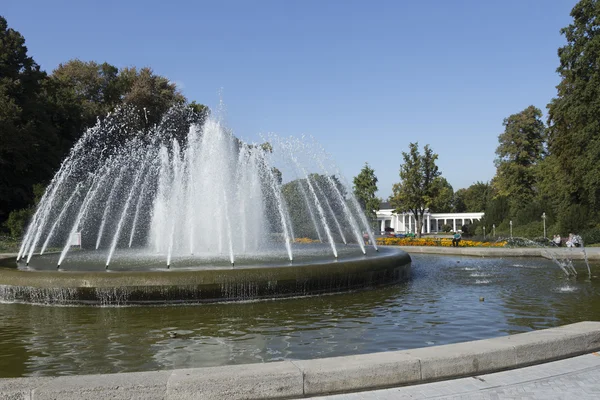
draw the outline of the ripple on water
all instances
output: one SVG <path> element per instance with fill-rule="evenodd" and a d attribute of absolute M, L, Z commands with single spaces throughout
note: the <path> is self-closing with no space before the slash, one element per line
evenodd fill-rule
<path fill-rule="evenodd" d="M 567 293 L 574 292 L 579 290 L 576 286 L 570 285 L 569 286 L 568 284 L 558 288 L 558 292 L 563 293 Z"/>
<path fill-rule="evenodd" d="M 275 301 L 172 307 L 95 308 L 91 307 L 43 307 L 14 304 L 0 304 L 0 377 L 125 372 L 224 365 L 337 356 L 438 345 L 488 338 L 586 320 L 595 320 L 600 312 L 600 279 L 569 281 L 552 261 L 534 258 L 485 259 L 461 257 L 459 267 L 454 256 L 413 255 L 412 280 L 399 285 L 352 293 Z M 600 265 L 592 265 L 592 275 L 599 276 Z"/>

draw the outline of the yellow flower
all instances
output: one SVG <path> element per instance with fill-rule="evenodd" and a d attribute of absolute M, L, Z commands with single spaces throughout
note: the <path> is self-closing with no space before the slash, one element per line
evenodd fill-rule
<path fill-rule="evenodd" d="M 383 238 L 377 238 L 376 242 L 380 245 L 418 246 L 437 246 L 448 247 L 452 246 L 452 240 L 445 238 L 401 238 L 385 237 Z M 483 242 L 463 239 L 459 243 L 459 247 L 503 247 L 506 245 L 506 241 L 496 242 Z"/>
<path fill-rule="evenodd" d="M 307 244 L 308 243 L 314 243 L 318 242 L 318 240 L 314 240 L 310 238 L 303 237 L 301 238 L 295 238 L 294 242 L 299 243 Z"/>

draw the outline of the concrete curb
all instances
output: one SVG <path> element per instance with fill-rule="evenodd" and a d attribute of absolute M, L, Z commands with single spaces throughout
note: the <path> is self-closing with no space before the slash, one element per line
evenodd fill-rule
<path fill-rule="evenodd" d="M 579 355 L 600 350 L 600 322 L 582 322 L 560 327 L 497 338 L 409 350 L 330 358 L 177 370 L 114 374 L 55 377 L 0 379 L 0 399 L 163 399 L 174 400 L 199 399 L 289 399 L 344 392 L 378 389 L 482 374 L 532 365 Z"/>
<path fill-rule="evenodd" d="M 583 260 L 585 256 L 582 248 L 501 248 L 479 247 L 455 247 L 421 246 L 384 246 L 387 247 L 399 247 L 410 254 L 429 254 L 452 255 L 466 256 L 487 257 L 542 257 L 547 259 L 558 258 L 566 258 L 579 260 Z M 585 249 L 589 261 L 596 261 L 600 260 L 600 247 L 586 247 Z"/>

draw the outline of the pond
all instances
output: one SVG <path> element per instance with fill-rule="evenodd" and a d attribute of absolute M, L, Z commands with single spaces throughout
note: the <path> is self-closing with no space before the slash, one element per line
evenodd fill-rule
<path fill-rule="evenodd" d="M 600 266 L 592 265 L 593 280 L 587 280 L 587 269 L 583 263 L 577 263 L 578 279 L 568 279 L 552 261 L 540 258 L 487 258 L 427 255 L 413 255 L 412 280 L 401 284 L 359 292 L 280 300 L 183 306 L 128 307 L 121 308 L 36 306 L 23 304 L 0 304 L 0 377 L 39 376 L 126 372 L 264 362 L 288 359 L 306 359 L 415 348 L 494 337 L 588 320 L 600 320 Z"/>

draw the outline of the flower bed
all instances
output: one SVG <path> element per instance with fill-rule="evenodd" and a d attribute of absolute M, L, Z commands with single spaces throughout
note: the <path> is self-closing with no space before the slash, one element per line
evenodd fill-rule
<path fill-rule="evenodd" d="M 440 238 L 401 238 L 386 237 L 382 238 L 377 238 L 377 245 L 418 246 L 431 246 L 452 247 L 452 239 Z M 475 241 L 462 239 L 459 243 L 459 247 L 503 247 L 506 245 L 506 241 L 490 242 Z"/>
<path fill-rule="evenodd" d="M 301 237 L 299 238 L 295 238 L 294 241 L 296 243 L 306 244 L 311 243 L 317 243 L 320 241 L 305 237 Z"/>

